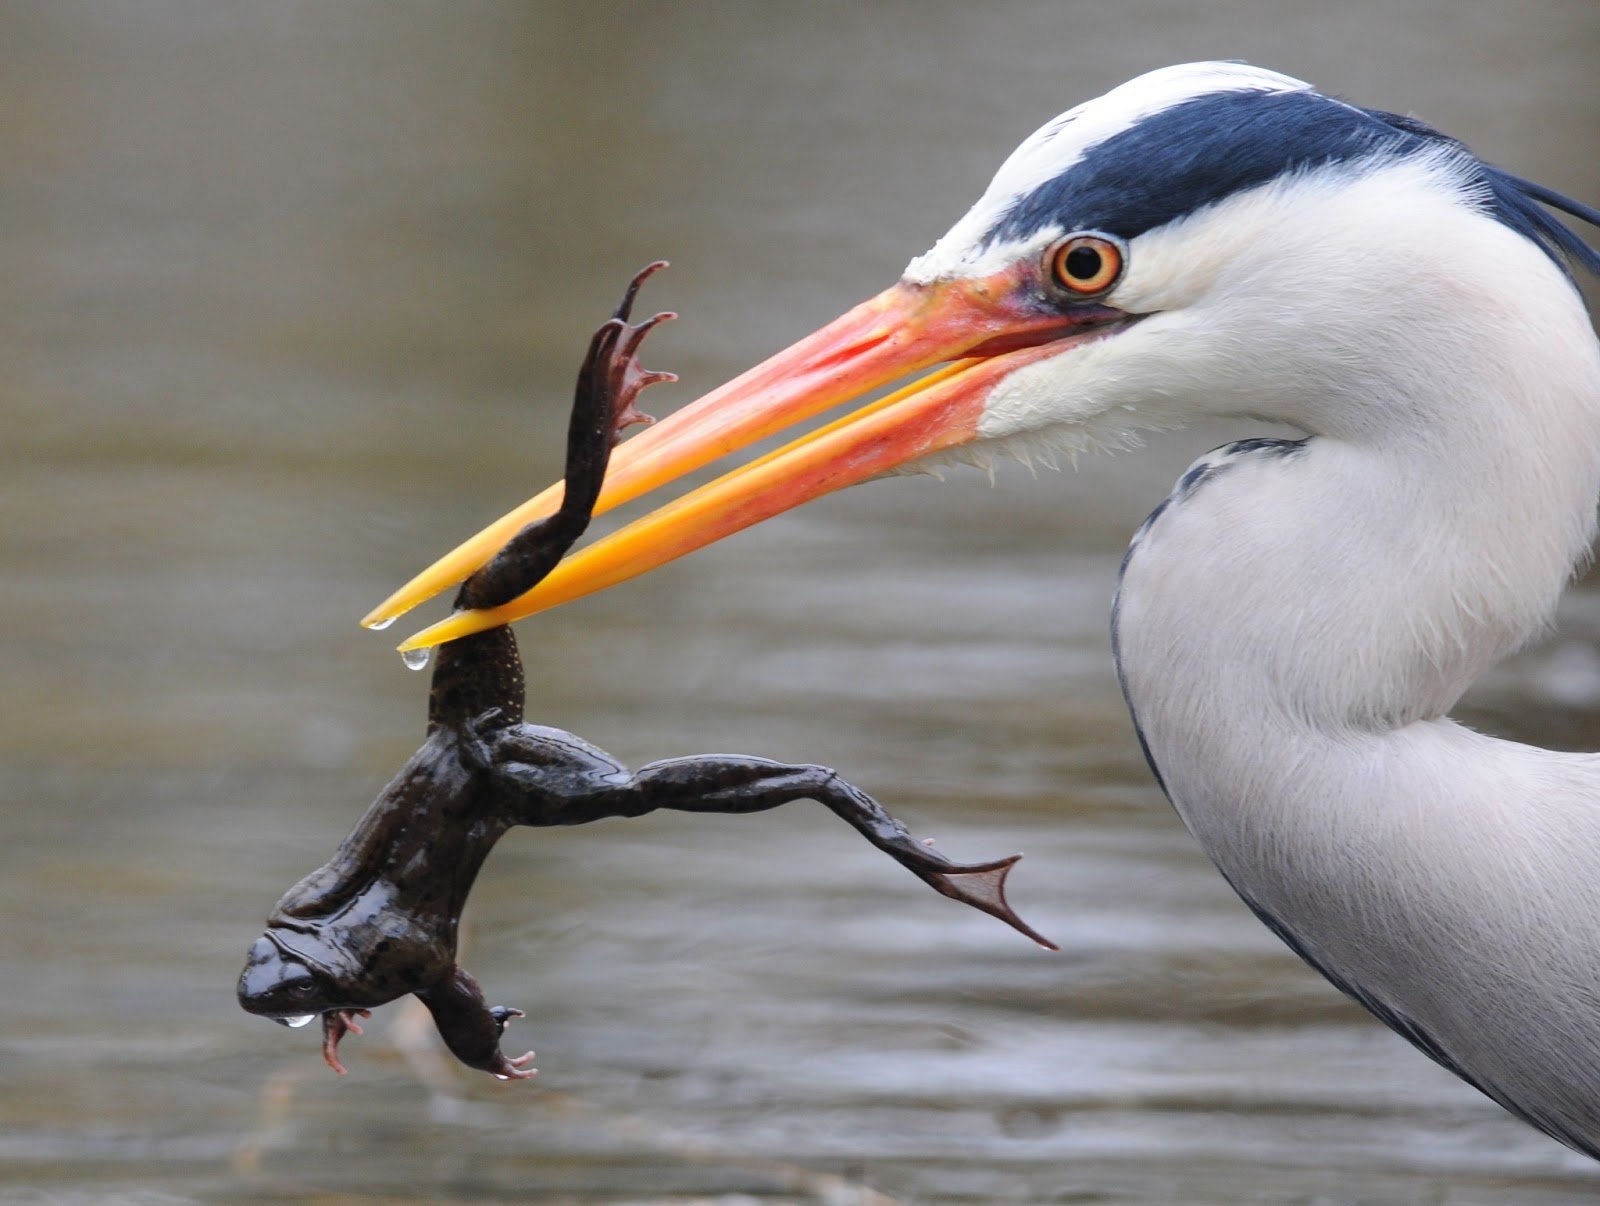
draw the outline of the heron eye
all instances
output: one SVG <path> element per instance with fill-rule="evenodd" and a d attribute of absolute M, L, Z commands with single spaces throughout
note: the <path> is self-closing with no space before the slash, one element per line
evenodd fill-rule
<path fill-rule="evenodd" d="M 1076 295 L 1092 295 L 1105 292 L 1116 282 L 1122 271 L 1124 259 L 1121 247 L 1110 239 L 1099 235 L 1076 235 L 1059 244 L 1051 254 L 1050 262 L 1053 279 L 1059 286 Z"/>

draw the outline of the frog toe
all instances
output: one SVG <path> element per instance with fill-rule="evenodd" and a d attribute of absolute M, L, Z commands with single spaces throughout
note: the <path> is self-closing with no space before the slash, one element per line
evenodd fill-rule
<path fill-rule="evenodd" d="M 347 1033 L 361 1036 L 364 1032 L 359 1020 L 371 1017 L 371 1010 L 364 1009 L 340 1009 L 327 1011 L 322 1015 L 323 1033 L 323 1057 L 328 1066 L 339 1076 L 347 1075 L 347 1071 L 338 1057 L 338 1045 Z"/>
<path fill-rule="evenodd" d="M 501 1056 L 496 1066 L 489 1069 L 499 1080 L 521 1080 L 533 1078 L 537 1073 L 537 1069 L 529 1066 L 535 1057 L 535 1052 L 530 1050 L 512 1060 Z"/>

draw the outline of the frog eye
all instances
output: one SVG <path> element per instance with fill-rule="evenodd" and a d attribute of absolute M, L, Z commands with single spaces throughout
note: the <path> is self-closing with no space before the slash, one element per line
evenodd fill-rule
<path fill-rule="evenodd" d="M 1050 253 L 1048 262 L 1052 279 L 1059 287 L 1077 296 L 1091 296 L 1106 292 L 1120 278 L 1125 262 L 1123 247 L 1119 241 L 1105 235 L 1087 233 L 1074 235 L 1056 245 Z"/>

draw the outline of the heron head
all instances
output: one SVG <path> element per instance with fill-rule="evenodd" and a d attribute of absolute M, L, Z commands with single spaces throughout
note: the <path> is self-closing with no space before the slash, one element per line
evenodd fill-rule
<path fill-rule="evenodd" d="M 1459 144 L 1412 119 L 1358 108 L 1285 76 L 1240 64 L 1202 63 L 1156 70 L 1062 115 L 1035 132 L 1005 162 L 977 203 L 890 288 L 617 449 L 597 511 L 603 511 L 787 426 L 917 373 L 925 376 L 658 510 L 571 558 L 528 595 L 492 611 L 459 613 L 401 645 L 415 649 L 518 618 L 614 584 L 813 498 L 872 477 L 950 460 L 986 460 L 1021 445 L 1069 454 L 1131 443 L 1143 432 L 1222 412 L 1261 415 L 1331 434 L 1372 424 L 1374 401 L 1410 396 L 1407 386 L 1460 362 L 1470 346 L 1530 327 L 1529 296 L 1571 309 L 1576 298 L 1558 262 L 1563 252 L 1595 268 L 1600 259 L 1535 203 L 1565 200 L 1484 165 Z M 549 491 L 434 565 L 366 618 L 379 625 L 474 570 L 525 523 L 552 508 Z"/>

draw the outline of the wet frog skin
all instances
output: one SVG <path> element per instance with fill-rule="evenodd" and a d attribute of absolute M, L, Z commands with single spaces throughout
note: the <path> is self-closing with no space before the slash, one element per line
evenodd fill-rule
<path fill-rule="evenodd" d="M 870 797 L 823 766 L 785 764 L 747 756 L 705 755 L 659 761 L 632 772 L 608 754 L 571 733 L 524 722 L 524 672 L 512 630 L 504 626 L 441 646 L 433 674 L 426 741 L 377 798 L 328 862 L 287 891 L 269 916 L 265 933 L 253 943 L 237 988 L 245 1010 L 294 1025 L 321 1015 L 324 1058 L 340 1074 L 339 1043 L 372 1009 L 410 993 L 427 1006 L 447 1047 L 461 1062 L 508 1080 L 532 1077 L 531 1052 L 511 1060 L 499 1048 L 504 1028 L 521 1010 L 488 1005 L 475 979 L 455 962 L 459 923 L 471 886 L 494 844 L 513 826 L 574 825 L 661 810 L 731 814 L 763 811 L 800 798 L 819 801 L 937 891 L 992 914 L 1052 950 L 1006 903 L 1003 881 L 1020 855 L 981 864 L 954 864 L 922 844 Z M 494 607 L 526 591 L 548 574 L 587 526 L 615 439 L 628 423 L 647 420 L 634 407 L 641 390 L 672 375 L 646 372 L 636 358 L 643 339 L 667 314 L 628 324 L 638 287 L 662 265 L 654 263 L 634 278 L 613 317 L 595 333 L 579 376 L 567 445 L 566 496 L 558 513 L 530 525 L 461 587 L 457 607 Z"/>

